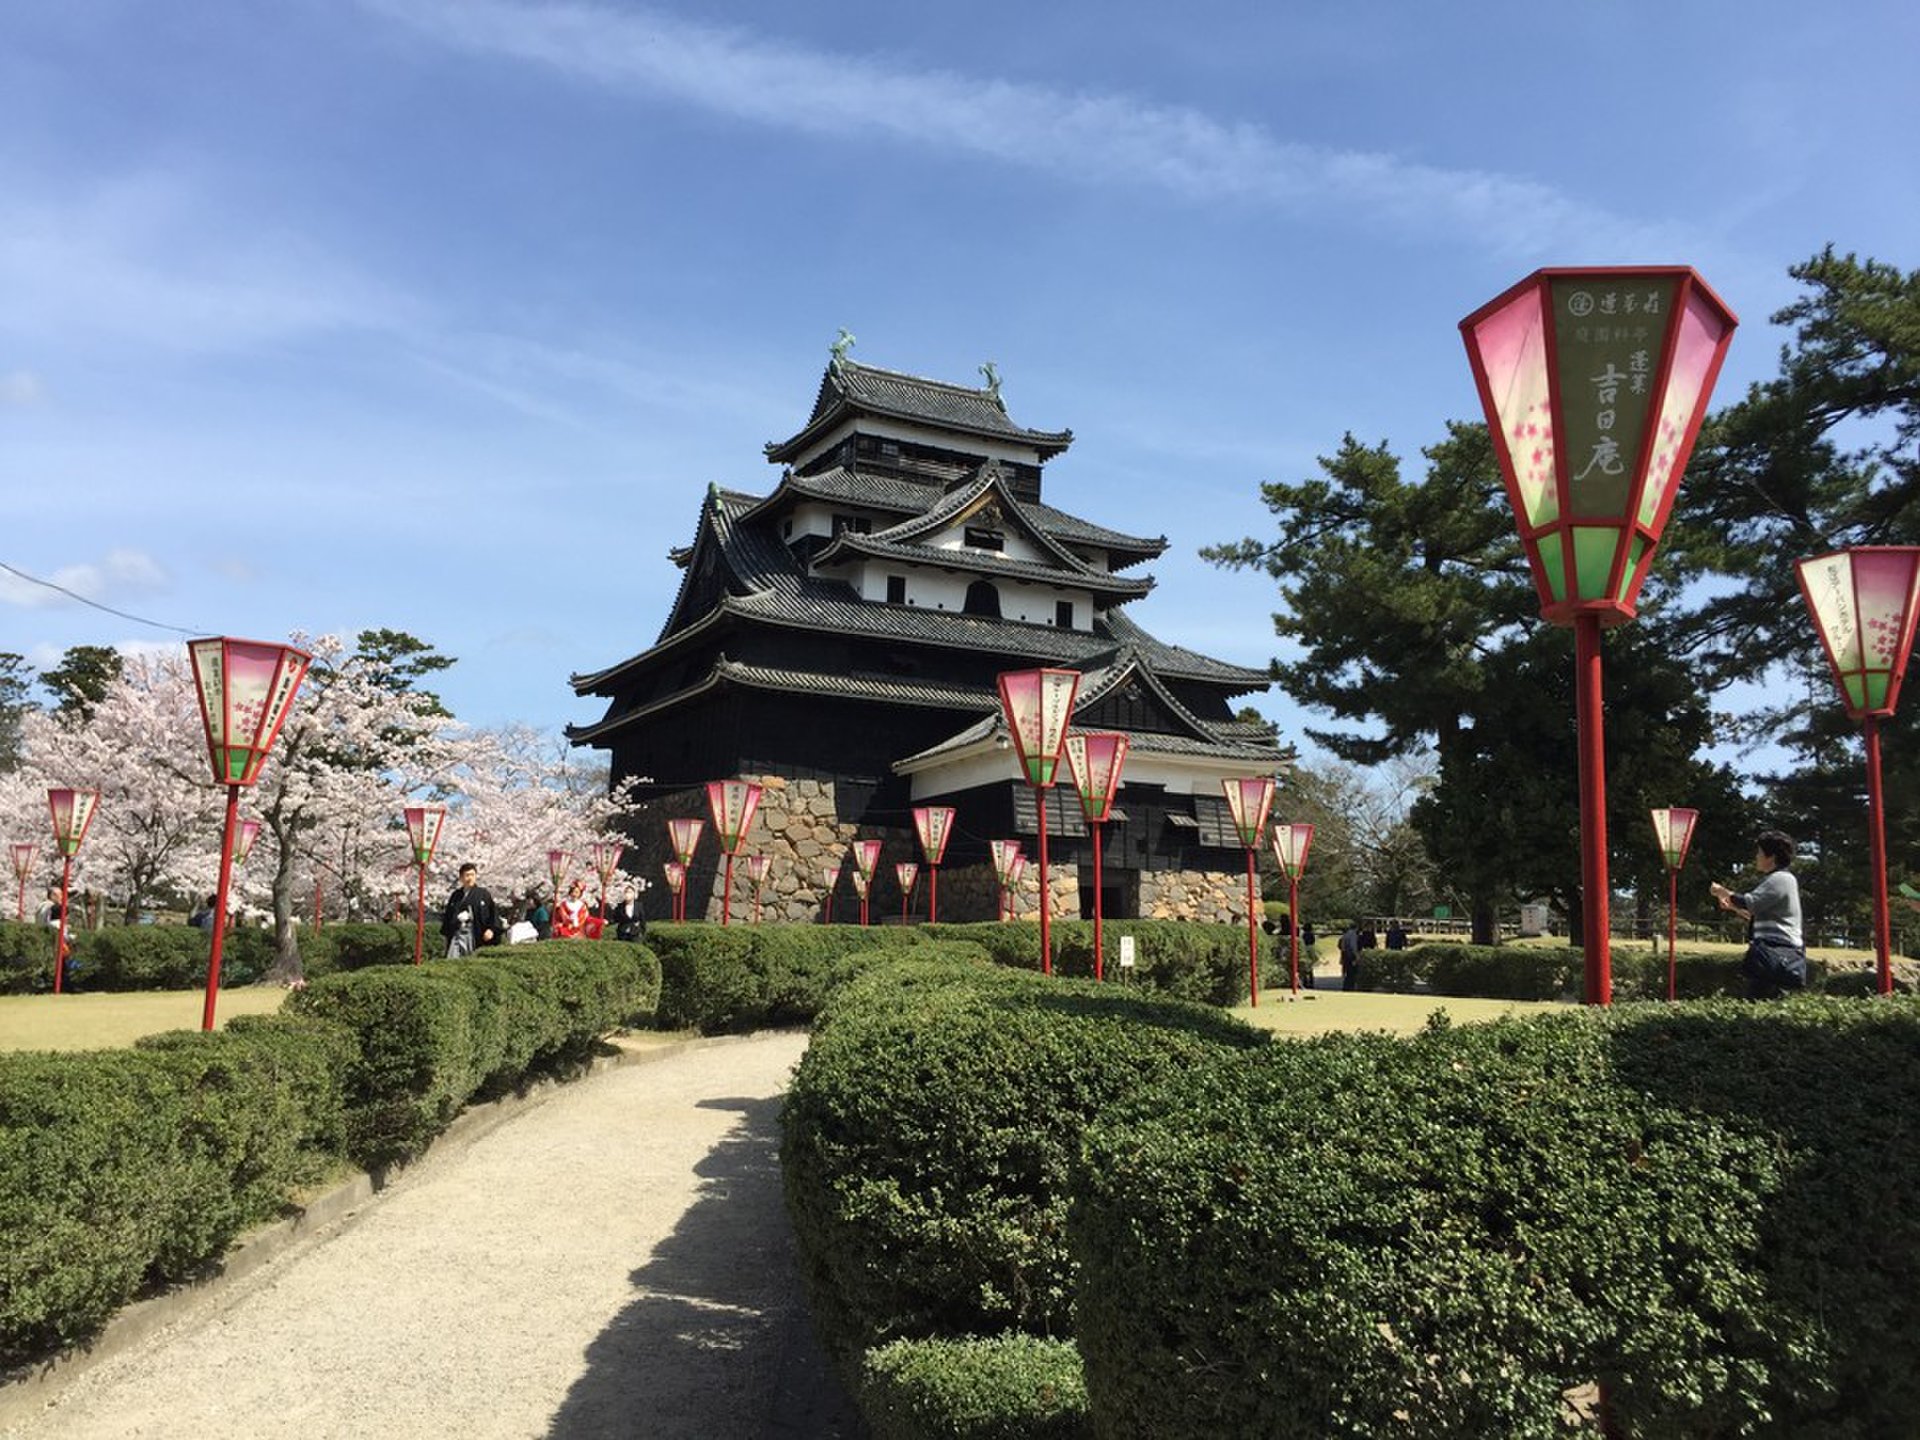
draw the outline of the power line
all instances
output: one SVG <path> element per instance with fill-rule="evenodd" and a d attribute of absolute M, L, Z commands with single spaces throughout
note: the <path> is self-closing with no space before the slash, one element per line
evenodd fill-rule
<path fill-rule="evenodd" d="M 183 635 L 195 636 L 210 633 L 204 630 L 189 629 L 145 618 L 101 603 L 61 585 L 27 573 L 1 560 L 0 569 L 28 582 L 57 592 L 83 604 L 120 618 L 157 629 L 173 631 Z"/>

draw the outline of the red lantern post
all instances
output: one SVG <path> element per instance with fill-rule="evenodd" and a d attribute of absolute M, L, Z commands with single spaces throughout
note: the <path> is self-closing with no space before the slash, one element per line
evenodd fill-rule
<path fill-rule="evenodd" d="M 823 923 L 830 926 L 833 922 L 833 899 L 841 867 L 839 861 L 823 866 Z"/>
<path fill-rule="evenodd" d="M 685 881 L 690 869 L 698 843 L 704 831 L 706 822 L 698 817 L 680 817 L 667 820 L 670 844 L 681 870 L 682 888 L 675 893 L 678 904 L 677 919 L 684 921 L 687 917 L 684 891 Z"/>
<path fill-rule="evenodd" d="M 1066 736 L 1064 750 L 1082 810 L 1093 837 L 1095 980 L 1103 980 L 1103 867 L 1102 828 L 1109 818 L 1130 742 L 1128 735 L 1117 733 L 1095 733 Z"/>
<path fill-rule="evenodd" d="M 762 890 L 771 866 L 771 856 L 763 853 L 750 856 L 747 863 L 749 878 L 753 887 L 753 923 L 760 924 L 762 916 Z"/>
<path fill-rule="evenodd" d="M 590 864 L 600 880 L 599 918 L 604 922 L 607 917 L 608 899 L 613 878 L 617 871 L 624 848 L 623 843 L 612 841 L 591 842 L 588 848 Z"/>
<path fill-rule="evenodd" d="M 1014 882 L 1016 862 L 1020 859 L 1021 843 L 1017 840 L 997 839 L 989 842 L 993 869 L 999 894 L 998 919 L 1004 921 L 1011 918 L 1011 888 Z"/>
<path fill-rule="evenodd" d="M 18 884 L 17 919 L 24 923 L 24 897 L 27 883 L 33 871 L 37 847 L 33 842 L 21 842 L 10 845 L 10 857 Z"/>
<path fill-rule="evenodd" d="M 1657 842 L 1663 854 L 1669 881 L 1668 929 L 1669 933 L 1669 979 L 1667 999 L 1671 1002 L 1677 998 L 1677 875 L 1684 865 L 1698 817 L 1697 810 L 1686 808 L 1655 808 L 1650 811 Z"/>
<path fill-rule="evenodd" d="M 1035 791 L 1038 839 L 1040 940 L 1042 973 L 1051 974 L 1048 844 L 1045 793 L 1055 782 L 1057 768 L 1080 677 L 1073 670 L 1045 668 L 1028 671 L 1003 673 L 997 678 L 1004 719 L 1012 736 L 1024 779 Z"/>
<path fill-rule="evenodd" d="M 417 877 L 415 965 L 420 965 L 423 960 L 425 905 L 425 877 L 436 850 L 446 816 L 444 806 L 406 807 L 403 813 Z"/>
<path fill-rule="evenodd" d="M 67 951 L 66 938 L 70 897 L 72 863 L 98 805 L 99 792 L 60 788 L 47 791 L 56 850 L 63 860 L 60 905 L 54 961 L 53 994 L 62 994 Z"/>
<path fill-rule="evenodd" d="M 685 920 L 683 895 L 687 874 L 687 868 L 685 864 L 678 861 L 664 863 L 663 870 L 672 898 L 672 918 L 677 921 Z"/>
<path fill-rule="evenodd" d="M 1029 858 L 1023 853 L 1014 855 L 1010 861 L 1007 896 L 1007 918 L 1009 922 L 1017 920 L 1017 910 L 1018 890 L 1022 883 L 1029 864 Z"/>
<path fill-rule="evenodd" d="M 1246 850 L 1250 988 L 1251 1004 L 1258 1005 L 1258 913 L 1256 857 L 1273 797 L 1274 779 L 1270 776 L 1222 780 L 1222 784 L 1235 828 Z"/>
<path fill-rule="evenodd" d="M 1299 937 L 1301 926 L 1299 902 L 1299 884 L 1303 875 L 1314 832 L 1313 824 L 1275 824 L 1271 838 L 1277 863 L 1289 882 L 1290 971 L 1292 993 L 1297 1000 L 1299 992 Z"/>
<path fill-rule="evenodd" d="M 953 807 L 916 807 L 912 812 L 916 832 L 929 873 L 929 924 L 937 923 L 938 869 L 950 836 L 956 812 Z"/>
<path fill-rule="evenodd" d="M 722 925 L 729 925 L 731 906 L 731 881 L 733 861 L 750 826 L 761 797 L 762 786 L 742 779 L 708 782 L 707 789 L 709 807 L 725 860 Z"/>
<path fill-rule="evenodd" d="M 1611 1004 L 1608 877 L 1600 631 L 1632 619 L 1737 319 L 1689 267 L 1624 267 L 1586 270 L 1542 269 L 1473 313 L 1460 326 L 1545 619 L 1575 629 L 1587 1004 Z"/>
<path fill-rule="evenodd" d="M 882 841 L 875 839 L 860 839 L 852 842 L 849 848 L 849 854 L 855 868 L 856 884 L 861 902 L 861 925 L 866 928 L 869 924 L 869 895 L 882 847 Z"/>
<path fill-rule="evenodd" d="M 311 663 L 311 654 L 289 646 L 219 636 L 188 642 L 215 783 L 227 786 L 228 795 L 202 1029 L 213 1029 L 227 915 L 240 787 L 254 785 Z"/>
<path fill-rule="evenodd" d="M 1796 563 L 1800 586 L 1850 717 L 1863 723 L 1867 767 L 1870 852 L 1873 876 L 1878 990 L 1883 996 L 1893 993 L 1879 720 L 1893 716 L 1920 615 L 1920 546 L 1854 547 Z"/>
<path fill-rule="evenodd" d="M 908 922 L 910 897 L 917 878 L 919 867 L 918 862 L 902 861 L 895 864 L 896 877 L 901 890 L 902 905 L 901 920 L 903 925 Z"/>

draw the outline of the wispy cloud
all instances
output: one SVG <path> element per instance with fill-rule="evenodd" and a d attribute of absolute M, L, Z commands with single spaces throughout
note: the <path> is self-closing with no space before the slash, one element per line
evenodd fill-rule
<path fill-rule="evenodd" d="M 509 0 L 363 0 L 372 9 L 457 48 L 543 65 L 578 79 L 779 128 L 837 138 L 884 139 L 1046 171 L 1083 183 L 1128 183 L 1205 201 L 1236 200 L 1297 213 L 1340 211 L 1430 235 L 1439 230 L 1510 252 L 1531 253 L 1569 244 L 1612 254 L 1660 251 L 1675 236 L 1575 200 L 1545 184 L 1486 171 L 1426 166 L 1385 154 L 1337 150 L 1289 141 L 1258 125 L 1227 121 L 1190 107 L 1153 104 L 1126 95 L 1070 92 L 820 50 L 641 10 L 611 10 L 583 4 L 516 4 Z"/>
<path fill-rule="evenodd" d="M 49 583 L 40 584 L 9 571 L 0 570 L 0 603 L 29 609 L 78 603 L 73 597 L 96 602 L 148 594 L 166 587 L 168 577 L 156 560 L 145 552 L 129 548 L 115 548 L 99 560 L 64 566 L 37 578 Z"/>
<path fill-rule="evenodd" d="M 7 295 L 0 333 L 50 345 L 99 337 L 185 353 L 229 352 L 318 333 L 391 326 L 409 314 L 409 302 L 297 235 L 281 232 L 251 216 L 233 214 L 209 188 L 177 173 L 152 171 L 118 176 L 84 186 L 19 171 L 0 170 L 0 293 Z"/>
<path fill-rule="evenodd" d="M 45 397 L 45 387 L 39 376 L 28 370 L 16 370 L 0 374 L 0 410 L 31 408 L 42 403 Z"/>

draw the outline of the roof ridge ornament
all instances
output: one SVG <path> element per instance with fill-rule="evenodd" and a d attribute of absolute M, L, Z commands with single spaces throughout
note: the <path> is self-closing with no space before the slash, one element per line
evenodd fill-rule
<path fill-rule="evenodd" d="M 830 344 L 830 369 L 837 371 L 842 367 L 847 353 L 857 342 L 857 337 L 844 327 L 840 327 L 837 338 Z"/>
<path fill-rule="evenodd" d="M 1000 394 L 1001 380 L 995 361 L 989 360 L 977 367 L 978 371 L 986 380 L 985 392 L 1004 410 L 1004 406 Z"/>

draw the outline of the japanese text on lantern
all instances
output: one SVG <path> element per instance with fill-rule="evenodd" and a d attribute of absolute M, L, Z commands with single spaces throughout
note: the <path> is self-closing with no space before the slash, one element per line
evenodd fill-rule
<path fill-rule="evenodd" d="M 1585 276 L 1554 280 L 1552 287 L 1563 442 L 1572 515 L 1618 517 L 1625 511 L 1648 422 L 1655 373 L 1670 325 L 1674 281 L 1623 276 L 1614 284 Z"/>

